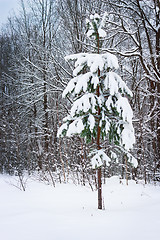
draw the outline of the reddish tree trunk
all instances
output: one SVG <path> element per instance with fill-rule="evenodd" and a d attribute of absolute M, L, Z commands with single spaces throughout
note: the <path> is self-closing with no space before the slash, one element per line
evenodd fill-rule
<path fill-rule="evenodd" d="M 102 188 L 101 173 L 101 166 L 98 170 L 98 209 L 102 209 Z"/>
<path fill-rule="evenodd" d="M 99 167 L 98 170 L 98 209 L 102 209 L 102 180 L 101 167 Z M 99 125 L 100 109 L 98 106 L 98 121 L 97 136 L 97 149 L 99 150 L 101 149 L 100 144 L 100 137 L 101 127 Z M 99 34 L 97 33 L 98 35 L 98 39 L 97 44 L 98 54 L 99 52 Z M 97 95 L 99 98 L 100 93 L 99 88 L 99 84 L 97 87 Z M 100 80 L 100 71 L 98 68 L 98 72 L 99 82 Z"/>

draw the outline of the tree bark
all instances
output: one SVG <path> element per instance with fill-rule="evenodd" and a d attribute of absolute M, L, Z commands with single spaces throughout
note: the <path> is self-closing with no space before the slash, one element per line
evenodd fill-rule
<path fill-rule="evenodd" d="M 102 175 L 101 171 L 102 173 L 101 167 L 99 167 L 98 170 L 98 209 L 102 209 Z M 97 136 L 97 150 L 100 150 L 101 148 L 100 143 L 100 139 L 101 127 L 99 125 L 99 120 L 100 114 L 101 112 L 99 106 L 98 108 L 98 121 Z M 97 49 L 99 55 L 99 34 L 97 31 Z M 99 85 L 97 87 L 97 94 L 98 98 L 100 96 Z M 98 68 L 98 76 L 100 82 L 100 71 Z"/>
<path fill-rule="evenodd" d="M 102 181 L 101 180 L 102 176 L 101 172 L 101 168 L 102 167 L 98 168 L 98 209 L 102 209 Z"/>
<path fill-rule="evenodd" d="M 160 1 L 158 0 L 155 1 L 156 17 L 156 25 L 157 29 L 156 36 L 156 47 L 157 63 L 157 69 L 160 76 L 160 28 L 159 24 L 160 20 Z M 160 106 L 159 108 L 160 104 L 160 97 L 158 97 L 157 101 L 158 103 L 157 110 L 158 114 L 157 119 L 157 148 L 159 163 L 160 161 Z M 159 96 L 160 96 L 160 82 L 158 79 L 157 84 L 157 96 Z"/>

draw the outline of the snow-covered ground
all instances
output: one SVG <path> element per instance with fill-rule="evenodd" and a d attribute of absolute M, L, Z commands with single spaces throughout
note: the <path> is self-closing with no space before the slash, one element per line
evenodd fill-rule
<path fill-rule="evenodd" d="M 118 178 L 114 177 L 107 180 L 107 184 L 103 187 L 103 191 L 105 206 L 105 210 L 97 210 L 97 192 L 92 192 L 89 187 L 76 186 L 72 184 L 58 184 L 56 188 L 42 183 L 29 180 L 27 184 L 27 188 L 25 192 L 21 191 L 10 183 L 15 184 L 15 178 L 0 175 L 0 239 L 3 240 L 101 240 L 160 240 L 160 187 L 151 185 L 144 186 L 141 184 L 135 184 L 132 180 L 127 187 L 125 184 L 119 184 Z"/>

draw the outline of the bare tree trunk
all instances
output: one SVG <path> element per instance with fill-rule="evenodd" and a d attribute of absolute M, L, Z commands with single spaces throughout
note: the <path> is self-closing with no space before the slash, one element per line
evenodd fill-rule
<path fill-rule="evenodd" d="M 160 0 L 155 0 L 156 17 L 156 25 L 157 29 L 156 36 L 156 47 L 157 63 L 157 69 L 160 77 L 160 27 L 157 26 L 159 26 L 160 18 Z M 158 114 L 157 119 L 157 148 L 158 156 L 157 156 L 159 159 L 159 164 L 160 162 L 160 97 L 158 97 L 158 101 L 157 99 L 158 105 L 157 109 Z M 158 80 L 157 82 L 157 96 L 159 96 L 160 96 L 160 83 Z"/>
<path fill-rule="evenodd" d="M 102 209 L 102 171 L 100 166 L 98 169 L 98 209 Z M 101 149 L 100 142 L 100 138 L 101 128 L 99 124 L 100 110 L 99 106 L 98 108 L 98 122 L 97 137 L 97 149 L 99 150 Z M 97 32 L 97 43 L 98 55 L 99 53 L 99 35 Z M 97 87 L 97 94 L 98 98 L 100 96 L 99 85 Z M 100 80 L 100 71 L 98 68 L 98 72 L 99 82 Z"/>

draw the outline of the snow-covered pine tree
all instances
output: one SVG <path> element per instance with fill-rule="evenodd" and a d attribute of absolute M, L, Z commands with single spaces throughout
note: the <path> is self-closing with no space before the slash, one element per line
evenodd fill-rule
<path fill-rule="evenodd" d="M 104 149 L 101 148 L 100 141 L 106 139 L 123 149 L 127 151 L 131 148 L 135 141 L 134 132 L 132 121 L 133 114 L 129 103 L 125 95 L 132 96 L 132 93 L 121 78 L 115 71 L 119 67 L 117 57 L 109 53 L 100 53 L 100 46 L 106 33 L 103 29 L 105 22 L 106 15 L 105 13 L 101 19 L 98 14 L 90 15 L 90 19 L 87 22 L 88 31 L 87 32 L 87 36 L 96 44 L 95 49 L 98 50 L 94 53 L 79 53 L 65 57 L 66 60 L 75 60 L 75 68 L 73 72 L 73 77 L 69 82 L 62 95 L 64 98 L 68 95 L 72 96 L 73 102 L 69 115 L 62 120 L 64 122 L 58 131 L 58 136 L 65 136 L 70 137 L 76 133 L 85 139 L 87 143 L 92 141 L 93 138 L 96 144 L 96 148 L 90 154 L 92 166 L 94 169 L 98 168 L 98 209 L 102 209 L 101 169 L 101 167 L 105 160 L 107 166 L 111 160 L 106 154 Z"/>

